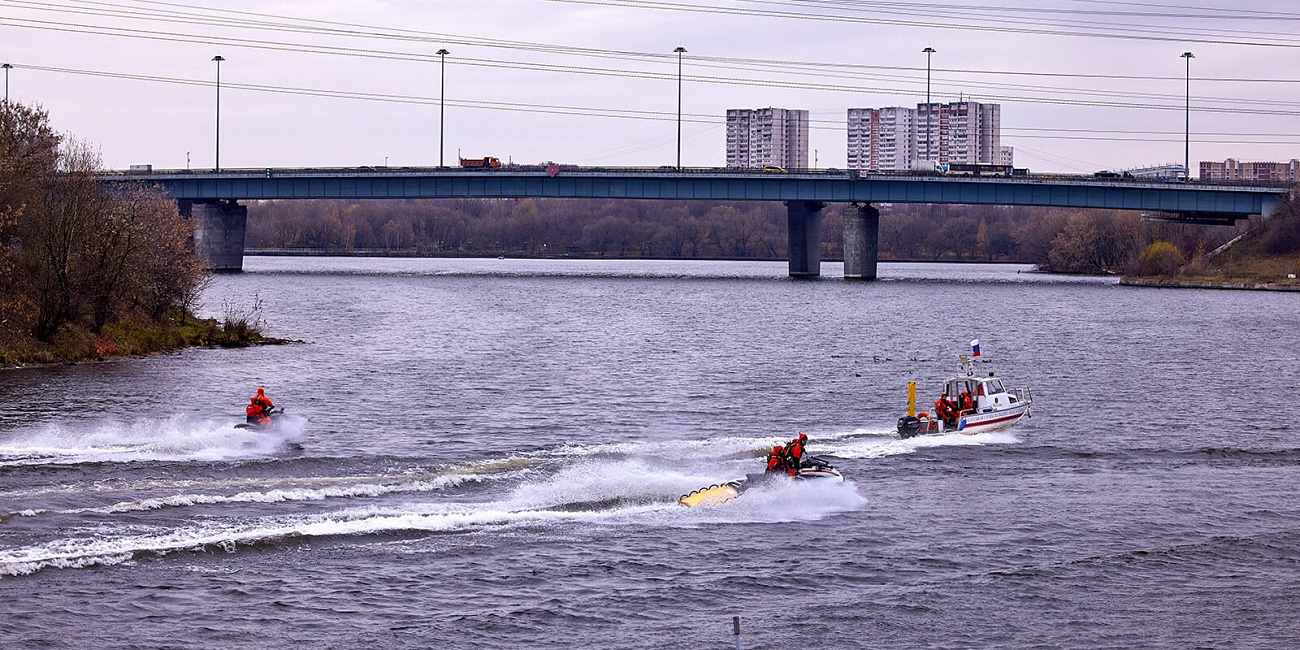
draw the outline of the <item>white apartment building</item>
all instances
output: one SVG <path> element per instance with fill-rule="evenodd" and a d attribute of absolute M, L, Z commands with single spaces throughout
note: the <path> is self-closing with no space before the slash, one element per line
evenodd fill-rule
<path fill-rule="evenodd" d="M 809 114 L 807 110 L 773 108 L 758 109 L 728 109 L 727 114 L 727 146 L 726 153 L 727 167 L 740 168 L 756 168 L 766 166 L 777 166 L 790 169 L 803 169 L 808 167 L 809 136 Z"/>
<path fill-rule="evenodd" d="M 848 168 L 856 170 L 910 170 L 916 162 L 916 109 L 900 107 L 888 107 L 879 109 L 861 108 L 848 108 Z"/>
<path fill-rule="evenodd" d="M 1014 165 L 1014 147 L 1005 145 L 1000 147 L 1000 155 L 998 164 L 1012 166 Z"/>
<path fill-rule="evenodd" d="M 1002 154 L 1000 136 L 1000 105 L 966 101 L 944 104 L 934 103 L 917 105 L 918 161 L 934 161 L 940 164 L 962 163 L 975 164 L 1000 164 Z"/>
<path fill-rule="evenodd" d="M 938 163 L 1013 164 L 1013 148 L 1000 145 L 1000 105 L 974 102 L 955 102 L 947 104 L 934 103 L 918 105 L 916 109 L 898 107 L 848 109 L 848 165 L 850 169 L 867 170 L 911 170 L 919 164 Z"/>

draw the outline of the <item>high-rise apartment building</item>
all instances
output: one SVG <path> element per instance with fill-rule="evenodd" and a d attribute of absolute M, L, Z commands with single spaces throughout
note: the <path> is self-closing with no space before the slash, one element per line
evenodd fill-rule
<path fill-rule="evenodd" d="M 887 170 L 911 170 L 918 164 L 978 163 L 983 164 L 1012 164 L 1013 149 L 1000 145 L 1000 105 L 974 102 L 955 102 L 947 104 L 919 104 L 916 109 L 896 107 L 876 109 L 858 108 L 848 110 L 848 166 L 852 169 Z"/>
<path fill-rule="evenodd" d="M 966 101 L 944 104 L 934 103 L 917 105 L 918 159 L 922 161 L 934 161 L 941 164 L 959 163 L 978 164 L 999 164 L 1001 156 L 1000 125 L 1000 105 Z"/>
<path fill-rule="evenodd" d="M 803 169 L 808 167 L 809 130 L 809 114 L 807 110 L 772 108 L 759 109 L 728 109 L 727 114 L 727 167 L 740 168 L 754 168 L 766 166 L 779 166 L 784 168 Z"/>
<path fill-rule="evenodd" d="M 1277 162 L 1242 162 L 1235 159 L 1227 159 L 1224 163 L 1205 161 L 1200 163 L 1200 180 L 1205 181 L 1285 182 L 1290 183 L 1300 182 L 1300 160 L 1292 159 L 1289 163 Z"/>
<path fill-rule="evenodd" d="M 848 108 L 848 168 L 853 169 L 882 170 L 910 170 L 916 162 L 915 109 L 899 107 L 888 107 L 878 109 Z"/>

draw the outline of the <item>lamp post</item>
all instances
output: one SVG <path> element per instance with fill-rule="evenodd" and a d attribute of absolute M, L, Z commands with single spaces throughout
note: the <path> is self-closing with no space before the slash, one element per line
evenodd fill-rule
<path fill-rule="evenodd" d="M 678 46 L 673 52 L 678 54 L 679 63 L 678 76 L 678 99 L 677 122 L 677 168 L 681 170 L 681 150 L 682 130 L 681 126 L 682 104 L 682 55 L 687 51 L 684 47 Z"/>
<path fill-rule="evenodd" d="M 4 102 L 6 106 L 9 104 L 9 70 L 13 67 L 10 63 L 5 63 L 0 66 L 0 68 L 3 68 L 5 75 L 5 97 Z"/>
<path fill-rule="evenodd" d="M 220 73 L 220 63 L 225 60 L 222 56 L 218 55 L 212 59 L 216 64 L 216 138 L 215 161 L 215 171 L 220 171 Z"/>
<path fill-rule="evenodd" d="M 1185 59 L 1186 63 L 1186 77 L 1185 75 L 1186 89 L 1185 120 L 1185 171 L 1187 180 L 1191 180 L 1190 155 L 1190 62 L 1194 55 L 1190 51 L 1182 53 L 1181 57 Z"/>
<path fill-rule="evenodd" d="M 926 98 L 926 155 L 931 157 L 931 122 L 933 109 L 931 105 L 931 55 L 937 51 L 931 47 L 926 47 L 922 52 L 927 54 L 927 75 Z"/>
<path fill-rule="evenodd" d="M 440 126 L 439 149 L 439 167 L 444 167 L 444 161 L 445 111 L 445 56 L 451 52 L 445 49 L 439 49 L 436 53 L 441 57 L 440 70 Z"/>

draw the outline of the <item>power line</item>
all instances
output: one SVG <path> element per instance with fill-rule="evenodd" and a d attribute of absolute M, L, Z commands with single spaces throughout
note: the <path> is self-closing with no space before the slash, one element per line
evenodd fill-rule
<path fill-rule="evenodd" d="M 255 29 L 358 38 L 369 38 L 421 42 L 442 45 L 452 44 L 513 49 L 553 54 L 654 61 L 671 60 L 671 54 L 613 50 L 486 38 L 404 29 L 387 28 L 357 23 L 300 18 L 254 12 L 198 8 L 211 13 L 164 11 L 146 12 L 96 0 L 68 0 L 77 4 L 114 7 L 114 10 L 96 9 L 92 12 L 72 10 L 61 4 L 31 0 L 0 0 L 0 4 L 16 5 L 38 10 L 126 18 L 159 22 L 172 22 L 241 29 Z M 922 68 L 912 67 L 706 56 L 692 56 L 693 65 L 707 65 L 711 63 L 742 65 L 812 68 L 817 67 L 842 70 L 890 70 L 920 72 Z M 936 68 L 935 72 L 956 74 L 1033 76 L 1146 81 L 1156 80 L 1181 81 L 1182 76 L 1156 76 L 955 69 Z M 1300 83 L 1300 79 L 1199 78 L 1197 83 Z M 228 19 L 219 14 L 227 14 L 296 21 L 309 25 Z M 155 0 L 130 0 L 136 3 L 148 5 L 194 7 Z M 310 27 L 316 24 L 330 27 Z"/>
<path fill-rule="evenodd" d="M 449 64 L 476 67 L 561 73 L 620 78 L 670 81 L 674 79 L 673 73 L 638 70 L 623 70 L 585 66 L 510 61 L 465 57 L 458 57 Z M 226 37 L 222 41 L 225 46 L 284 51 L 327 54 L 354 57 L 435 62 L 434 55 L 347 47 L 315 45 Z M 687 80 L 697 83 L 770 87 L 861 94 L 898 94 L 920 96 L 923 91 L 890 87 L 873 87 L 768 79 L 703 75 L 685 75 Z M 10 24 L 17 27 L 55 31 L 112 36 L 169 42 L 208 43 L 210 38 L 189 34 L 164 35 L 154 31 L 43 21 L 0 17 L 0 25 L 6 20 L 16 20 L 38 24 L 34 25 Z M 1068 106 L 1084 106 L 1148 110 L 1182 110 L 1182 106 L 1129 101 L 1095 101 L 1083 99 L 978 93 L 966 93 L 969 99 L 983 101 L 1007 101 Z M 1261 108 L 1239 108 L 1228 106 L 1212 106 L 1202 103 L 1197 106 L 1197 112 L 1239 114 L 1295 116 L 1300 112 Z M 1286 107 L 1296 103 L 1279 102 Z M 1266 104 L 1271 102 L 1263 101 L 1250 104 Z"/>
<path fill-rule="evenodd" d="M 591 117 L 673 122 L 676 118 L 676 112 L 600 107 L 589 107 L 481 100 L 468 100 L 447 98 L 448 105 L 462 108 Z M 439 98 L 433 97 L 312 88 L 301 88 L 223 81 L 222 88 L 263 93 L 358 100 L 400 104 L 437 105 Z M 1181 135 L 1181 132 L 1110 131 L 1090 129 L 1063 129 L 1020 127 L 1009 131 L 1037 131 L 1043 134 L 1028 134 L 1013 136 L 1017 138 L 1151 142 L 1182 142 L 1180 138 L 1153 138 L 1127 137 L 1131 135 Z M 15 68 L 66 74 L 201 87 L 212 87 L 214 82 L 204 79 L 195 79 L 22 64 L 14 64 Z M 1224 144 L 1300 144 L 1300 140 L 1262 142 L 1220 139 L 1226 137 L 1277 137 L 1273 134 L 1245 133 L 1206 133 L 1197 135 L 1205 142 Z M 725 122 L 725 116 L 683 113 L 683 122 L 716 126 Z M 828 120 L 816 120 L 815 130 L 843 131 L 845 123 Z M 1050 135 L 1055 132 L 1065 132 L 1067 135 Z"/>
<path fill-rule="evenodd" d="M 691 13 L 749 16 L 855 24 L 873 24 L 894 26 L 949 29 L 955 30 L 1074 37 L 1085 37 L 1126 40 L 1155 40 L 1169 42 L 1290 48 L 1300 47 L 1300 40 L 1285 38 L 1271 41 L 1242 39 L 1228 36 L 1223 29 L 1216 33 L 1200 32 L 1193 36 L 1188 34 L 1199 30 L 1177 29 L 1166 26 L 1155 26 L 1145 29 L 1114 25 L 1115 31 L 1080 31 L 1076 29 L 1055 29 L 1009 26 L 1005 24 L 977 25 L 950 22 L 930 22 L 906 19 L 895 19 L 808 13 L 792 11 L 750 9 L 739 7 L 718 7 L 681 4 L 664 0 L 545 0 L 551 2 L 612 7 L 675 11 Z M 1025 24 L 1031 21 L 1017 20 L 1016 24 Z M 1170 35 L 1179 31 L 1184 34 L 1176 36 Z"/>

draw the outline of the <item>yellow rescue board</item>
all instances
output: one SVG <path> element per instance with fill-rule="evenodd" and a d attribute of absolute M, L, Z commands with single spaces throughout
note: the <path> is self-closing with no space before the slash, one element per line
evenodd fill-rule
<path fill-rule="evenodd" d="M 739 481 L 730 482 L 706 487 L 681 497 L 678 501 L 679 505 L 690 507 L 705 505 L 713 505 L 723 503 L 735 498 L 739 493 Z"/>

